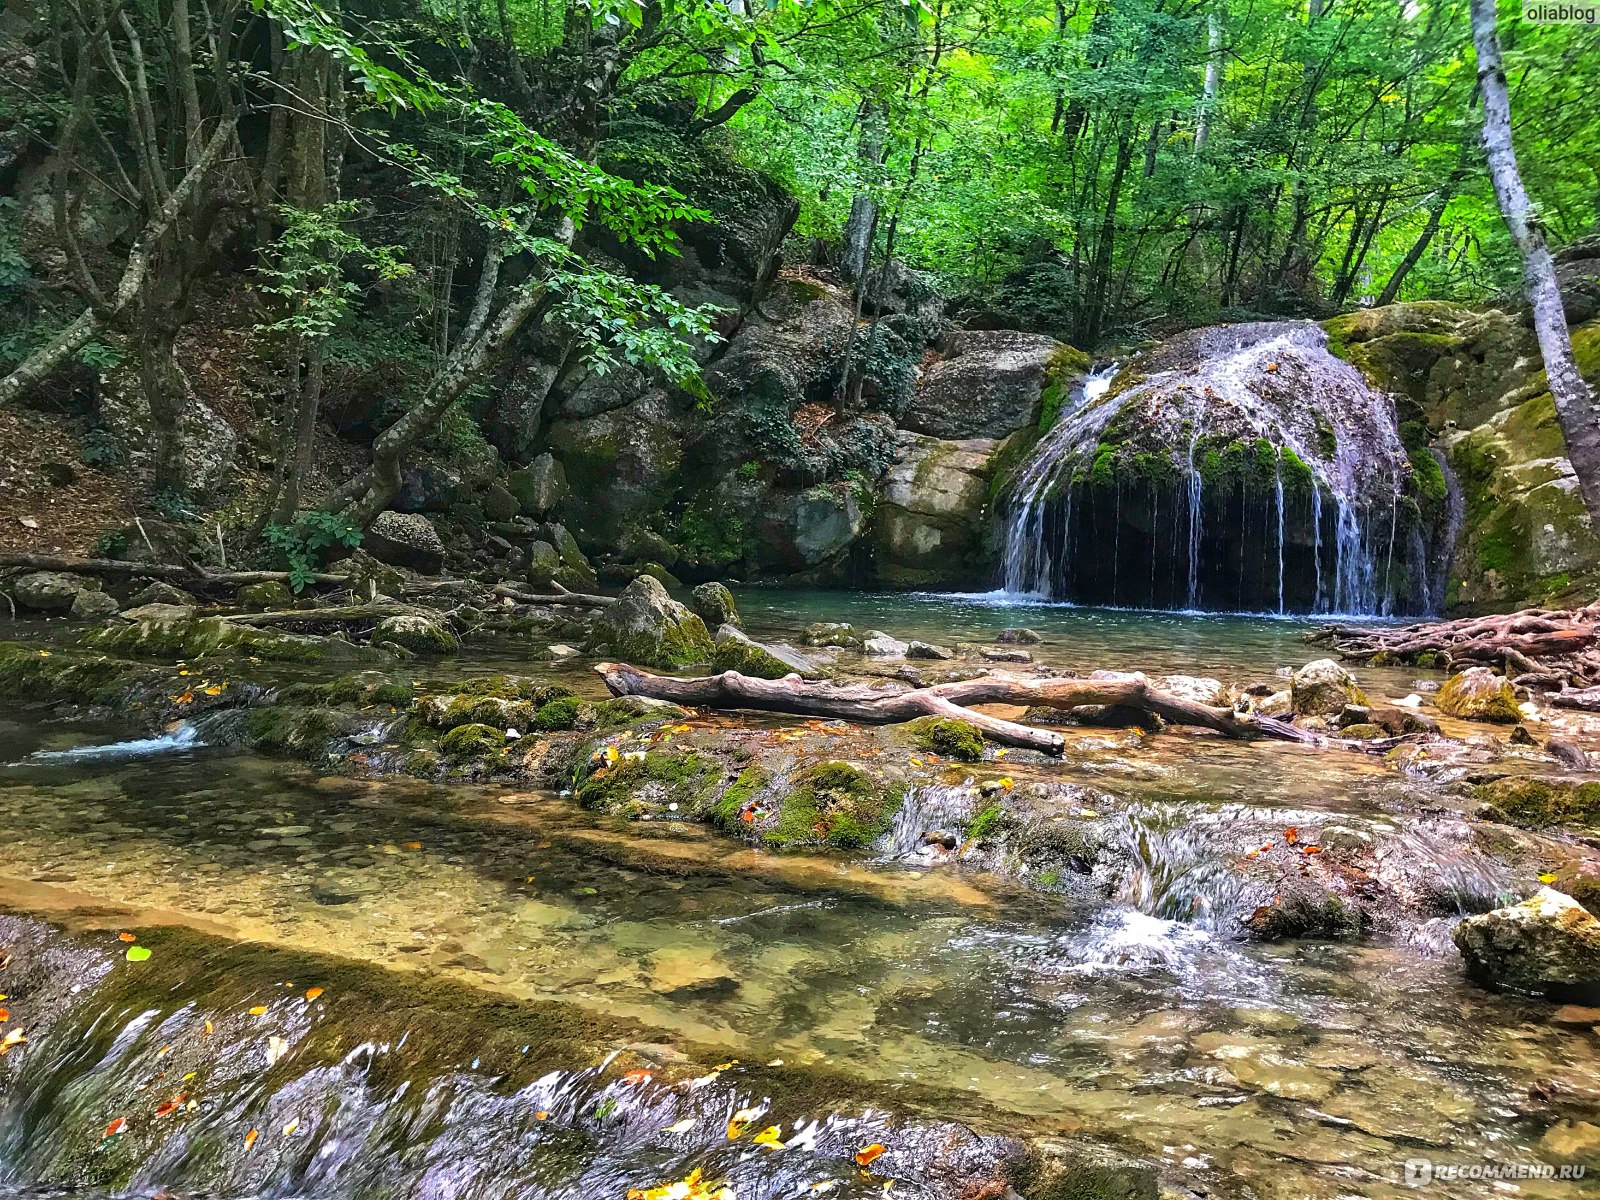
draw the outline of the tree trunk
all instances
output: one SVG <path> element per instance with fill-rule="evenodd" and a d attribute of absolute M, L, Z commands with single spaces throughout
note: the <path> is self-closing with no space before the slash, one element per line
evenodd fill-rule
<path fill-rule="evenodd" d="M 1222 25 L 1219 9 L 1222 0 L 1216 0 L 1207 15 L 1207 53 L 1202 96 L 1199 108 L 1193 149 L 1197 154 L 1204 150 L 1208 140 L 1212 118 L 1220 97 L 1221 79 Z"/>
<path fill-rule="evenodd" d="M 1600 530 L 1600 421 L 1592 394 L 1575 364 L 1554 265 L 1540 222 L 1521 179 L 1513 146 L 1510 102 L 1497 34 L 1495 0 L 1471 0 L 1471 13 L 1484 115 L 1483 139 L 1492 181 L 1503 217 L 1523 259 L 1525 283 L 1550 390 L 1572 464 L 1593 526 Z"/>
<path fill-rule="evenodd" d="M 1389 279 L 1375 302 L 1380 307 L 1394 302 L 1406 277 L 1420 260 L 1440 227 L 1442 216 L 1459 184 L 1462 172 L 1459 167 L 1445 184 L 1441 185 L 1429 200 L 1428 219 L 1423 229 Z"/>
<path fill-rule="evenodd" d="M 874 192 L 885 149 L 884 107 L 881 102 L 869 101 L 863 105 L 861 112 L 861 130 L 858 143 L 858 163 L 866 184 L 859 187 L 852 200 L 850 211 L 843 230 L 839 269 L 842 276 L 849 282 L 859 282 L 865 279 L 871 242 L 877 221 L 877 203 Z"/>

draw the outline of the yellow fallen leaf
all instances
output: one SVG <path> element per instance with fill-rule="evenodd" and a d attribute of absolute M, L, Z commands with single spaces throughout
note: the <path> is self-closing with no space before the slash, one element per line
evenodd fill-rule
<path fill-rule="evenodd" d="M 1016 784 L 1010 776 L 1004 776 L 997 780 L 997 785 L 1001 788 L 1007 790 L 1012 790 Z"/>
<path fill-rule="evenodd" d="M 293 1135 L 299 1127 L 299 1123 L 298 1119 L 292 1119 L 283 1127 L 282 1136 L 289 1137 Z"/>
<path fill-rule="evenodd" d="M 172 1048 L 171 1044 L 165 1044 L 157 1052 L 156 1058 L 159 1059 L 171 1052 Z"/>
<path fill-rule="evenodd" d="M 1549 884 L 1555 882 L 1558 877 L 1556 873 L 1552 872 L 1544 872 L 1537 877 L 1539 882 L 1543 884 Z"/>
<path fill-rule="evenodd" d="M 212 1021 L 208 1019 L 204 1023 L 203 1032 L 203 1036 L 210 1036 L 214 1031 L 214 1026 Z"/>
<path fill-rule="evenodd" d="M 4 1055 L 18 1045 L 25 1043 L 27 1039 L 23 1032 L 18 1029 L 12 1029 L 5 1034 L 4 1038 L 0 1040 L 0 1055 Z"/>
<path fill-rule="evenodd" d="M 221 694 L 224 689 L 224 685 L 212 685 L 204 689 L 205 693 L 210 696 L 216 696 Z"/>
<path fill-rule="evenodd" d="M 728 1139 L 735 1140 L 742 1136 L 752 1122 L 760 1116 L 764 1110 L 760 1107 L 753 1107 L 738 1110 L 733 1114 L 728 1123 L 726 1131 Z"/>
<path fill-rule="evenodd" d="M 244 1142 L 244 1146 L 247 1151 L 251 1149 L 259 1137 L 259 1131 L 256 1129 L 252 1129 L 245 1135 Z"/>
<path fill-rule="evenodd" d="M 786 1147 L 781 1139 L 779 1126 L 770 1126 L 756 1134 L 752 1140 L 753 1144 L 763 1146 L 773 1150 L 781 1150 Z"/>
<path fill-rule="evenodd" d="M 316 999 L 325 993 L 323 987 L 311 987 L 305 993 L 305 999 L 311 1001 Z"/>
<path fill-rule="evenodd" d="M 664 1133 L 679 1134 L 687 1132 L 695 1126 L 696 1122 L 694 1118 L 685 1118 L 663 1129 Z"/>
<path fill-rule="evenodd" d="M 253 1015 L 257 1016 L 266 1014 L 268 1010 L 267 1005 L 260 1005 L 252 1007 L 248 1011 L 249 1015 Z"/>
<path fill-rule="evenodd" d="M 922 760 L 920 758 L 912 757 L 908 759 L 911 765 L 920 766 L 924 765 Z"/>
<path fill-rule="evenodd" d="M 542 1121 L 548 1120 L 550 1115 L 548 1111 L 543 1110 L 539 1110 L 534 1113 L 535 1120 Z"/>
<path fill-rule="evenodd" d="M 182 1082 L 188 1082 L 192 1080 L 197 1076 L 197 1072 L 192 1071 L 182 1075 Z"/>
<path fill-rule="evenodd" d="M 1005 747 L 994 750 L 993 757 L 996 761 L 1005 758 L 1009 752 L 1009 748 L 1003 748 Z"/>

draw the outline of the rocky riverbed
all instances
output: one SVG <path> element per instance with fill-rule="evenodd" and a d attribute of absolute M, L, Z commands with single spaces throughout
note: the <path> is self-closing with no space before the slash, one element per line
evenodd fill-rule
<path fill-rule="evenodd" d="M 1600 748 L 1596 718 L 1513 700 L 1514 720 L 1469 719 L 1426 670 L 1320 664 L 1288 623 L 747 592 L 733 598 L 755 644 L 803 657 L 817 672 L 902 687 L 1002 671 L 1037 680 L 1143 664 L 1156 685 L 1212 704 L 1293 714 L 1322 744 L 1235 740 L 1119 712 L 1004 712 L 1062 734 L 1061 757 L 996 745 L 955 720 L 889 725 L 701 711 L 606 695 L 589 658 L 550 655 L 570 618 L 486 620 L 456 656 L 400 658 L 396 649 L 271 657 L 251 644 L 149 637 L 26 625 L 0 656 L 7 715 L 0 747 L 0 876 L 15 961 L 34 983 L 5 988 L 18 1042 L 0 1064 L 19 1084 L 2 1133 L 11 1178 L 30 1185 L 364 1195 L 381 1176 L 407 1195 L 480 1195 L 445 1165 L 465 1139 L 501 1136 L 495 1186 L 552 1196 L 611 1194 L 699 1177 L 760 1198 L 832 1181 L 842 1194 L 985 1195 L 1389 1196 L 1410 1156 L 1574 1164 L 1600 1153 L 1588 950 L 1600 863 L 1587 753 Z M 491 1022 L 576 1021 L 526 1072 L 463 1040 L 436 1045 L 438 987 Z M 787 1147 L 815 1121 L 838 1136 L 780 1152 L 749 1143 L 771 1123 Z M 735 1059 L 743 1065 L 706 1094 L 686 1084 Z M 768 1124 L 725 1137 L 736 1109 L 755 1106 Z M 1522 1195 L 1571 1195 L 1570 1183 L 1532 1180 Z M 864 1168 L 852 1156 L 874 1143 L 888 1148 Z"/>

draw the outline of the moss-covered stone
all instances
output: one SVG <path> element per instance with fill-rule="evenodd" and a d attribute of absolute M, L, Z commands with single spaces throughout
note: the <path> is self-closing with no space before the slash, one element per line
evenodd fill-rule
<path fill-rule="evenodd" d="M 448 656 L 460 653 L 460 640 L 442 621 L 418 614 L 398 614 L 382 619 L 373 632 L 373 643 L 390 642 L 416 654 Z"/>
<path fill-rule="evenodd" d="M 1482 667 L 1474 667 L 1448 678 L 1436 696 L 1436 703 L 1441 712 L 1464 719 L 1513 724 L 1519 723 L 1522 716 L 1510 681 Z"/>
<path fill-rule="evenodd" d="M 595 642 L 623 661 L 644 666 L 673 668 L 705 663 L 711 660 L 713 652 L 712 639 L 702 620 L 683 605 L 671 599 L 663 585 L 651 576 L 641 576 L 625 587 L 616 604 L 604 611 L 595 628 Z"/>
<path fill-rule="evenodd" d="M 792 778 L 789 791 L 779 800 L 774 821 L 762 830 L 763 841 L 778 847 L 825 845 L 846 849 L 865 847 L 887 830 L 904 796 L 904 787 L 886 785 L 854 765 L 836 760 L 807 767 Z"/>
<path fill-rule="evenodd" d="M 456 726 L 449 730 L 440 741 L 440 749 L 452 759 L 461 760 L 496 753 L 506 744 L 506 736 L 503 730 L 487 724 L 473 723 Z"/>
<path fill-rule="evenodd" d="M 609 745 L 600 749 L 579 769 L 573 796 L 586 808 L 637 817 L 648 813 L 672 811 L 669 806 L 675 803 L 684 817 L 698 817 L 709 813 L 722 768 L 712 759 L 694 751 L 654 750 L 624 753 Z"/>
<path fill-rule="evenodd" d="M 734 830 L 741 824 L 753 823 L 755 816 L 755 806 L 772 781 L 770 773 L 761 765 L 753 763 L 744 768 L 715 803 L 710 813 L 712 823 L 725 830 Z M 743 818 L 748 811 L 751 822 L 745 822 Z"/>
<path fill-rule="evenodd" d="M 1581 783 L 1555 778 L 1523 777 L 1507 777 L 1478 785 L 1474 791 L 1474 799 L 1515 824 L 1533 828 L 1561 825 L 1600 826 L 1600 782 Z"/>
<path fill-rule="evenodd" d="M 137 685 L 150 677 L 150 669 L 136 664 L 96 655 L 91 656 L 41 650 L 15 643 L 0 643 L 0 699 L 20 703 L 59 703 L 111 705 L 119 702 Z"/>
<path fill-rule="evenodd" d="M 908 728 L 917 746 L 926 751 L 961 761 L 974 762 L 983 760 L 983 737 L 976 726 L 960 719 L 928 716 L 911 722 Z"/>
<path fill-rule="evenodd" d="M 236 593 L 236 598 L 241 606 L 264 609 L 285 609 L 293 604 L 294 597 L 287 585 L 280 581 L 270 580 L 240 587 Z"/>
<path fill-rule="evenodd" d="M 251 748 L 263 753 L 295 757 L 316 761 L 326 756 L 331 742 L 342 734 L 343 726 L 337 715 L 325 708 L 286 704 L 273 704 L 249 709 L 245 724 L 245 742 Z"/>
<path fill-rule="evenodd" d="M 338 639 L 305 636 L 235 624 L 221 619 L 174 615 L 170 617 L 143 619 L 109 624 L 87 634 L 81 643 L 87 648 L 122 656 L 178 661 L 221 655 L 294 662 L 383 661 L 386 657 L 381 651 Z"/>
<path fill-rule="evenodd" d="M 986 841 L 995 837 L 1002 833 L 1008 824 L 1009 816 L 1000 804 L 991 802 L 978 812 L 973 818 L 966 831 L 967 839 L 974 842 Z"/>
<path fill-rule="evenodd" d="M 571 730 L 577 726 L 582 708 L 582 703 L 576 696 L 562 696 L 551 700 L 540 708 L 534 717 L 533 723 L 536 728 L 546 731 Z"/>

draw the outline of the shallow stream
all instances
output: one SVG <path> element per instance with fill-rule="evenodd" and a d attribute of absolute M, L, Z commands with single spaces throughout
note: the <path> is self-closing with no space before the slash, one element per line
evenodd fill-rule
<path fill-rule="evenodd" d="M 1240 822 L 1296 824 L 1415 811 L 1429 799 L 1370 757 L 1166 734 L 1133 746 L 1113 736 L 1084 742 L 1053 772 L 1133 802 L 1126 843 L 1142 882 L 1099 904 L 1024 889 L 1002 876 L 900 856 L 892 844 L 859 856 L 785 856 L 754 849 L 695 825 L 602 818 L 553 793 L 348 779 L 184 739 L 86 753 L 130 735 L 0 713 L 0 810 L 0 906 L 113 933 L 178 924 L 229 941 L 335 956 L 522 1002 L 565 1002 L 608 1022 L 635 1022 L 698 1054 L 844 1077 L 847 1095 L 967 1123 L 986 1134 L 1081 1137 L 1161 1165 L 1164 1177 L 1194 1194 L 1291 1198 L 1401 1195 L 1405 1160 L 1567 1162 L 1562 1133 L 1587 1114 L 1530 1100 L 1530 1089 L 1591 1096 L 1600 1072 L 1600 1035 L 1551 1020 L 1551 1006 L 1493 996 L 1467 984 L 1448 940 L 1245 943 L 1205 914 L 1231 902 L 1207 868 Z M 305 1163 L 262 1175 L 165 1150 L 116 1177 L 134 1191 L 197 1194 L 616 1197 L 714 1160 L 716 1136 L 678 1158 L 639 1149 L 680 1114 L 661 1101 L 623 1097 L 623 1119 L 585 1130 L 588 1168 L 539 1175 L 529 1114 L 558 1107 L 545 1092 L 486 1089 L 470 1104 L 457 1079 L 457 1109 L 412 1113 L 404 1137 L 417 1161 L 377 1181 L 350 1149 L 353 1126 L 382 1122 L 384 1100 L 331 1086 L 301 1123 Z M 988 641 L 1005 625 L 1029 625 L 1045 637 L 1034 655 L 1052 664 L 1260 678 L 1310 657 L 1294 621 L 1001 606 L 982 600 L 748 591 L 739 597 L 753 633 L 782 638 L 823 617 L 936 641 Z M 76 1046 L 63 1026 L 20 1049 L 0 1111 L 0 1188 L 65 1183 L 72 1165 L 28 1142 L 75 1121 L 100 1133 L 116 1064 L 173 1015 L 122 1006 Z M 739 1200 L 798 1195 L 831 1179 L 833 1195 L 961 1196 L 905 1153 L 886 1156 L 870 1180 L 848 1162 L 853 1130 L 805 1165 L 722 1164 Z M 229 1100 L 193 1112 L 194 1137 L 242 1138 L 250 1103 L 276 1104 L 270 1089 L 235 1080 Z M 1579 1196 L 1583 1183 L 1437 1184 L 1433 1195 Z M 501 646 L 448 666 L 453 674 L 526 665 Z M 1465 865 L 1419 839 L 1419 869 L 1449 874 Z M 1409 675 L 1365 672 L 1369 689 L 1403 695 Z M 477 1172 L 440 1165 L 491 1143 Z M 831 1116 L 823 1100 L 793 1121 Z M 129 969 L 108 940 L 110 972 Z"/>

